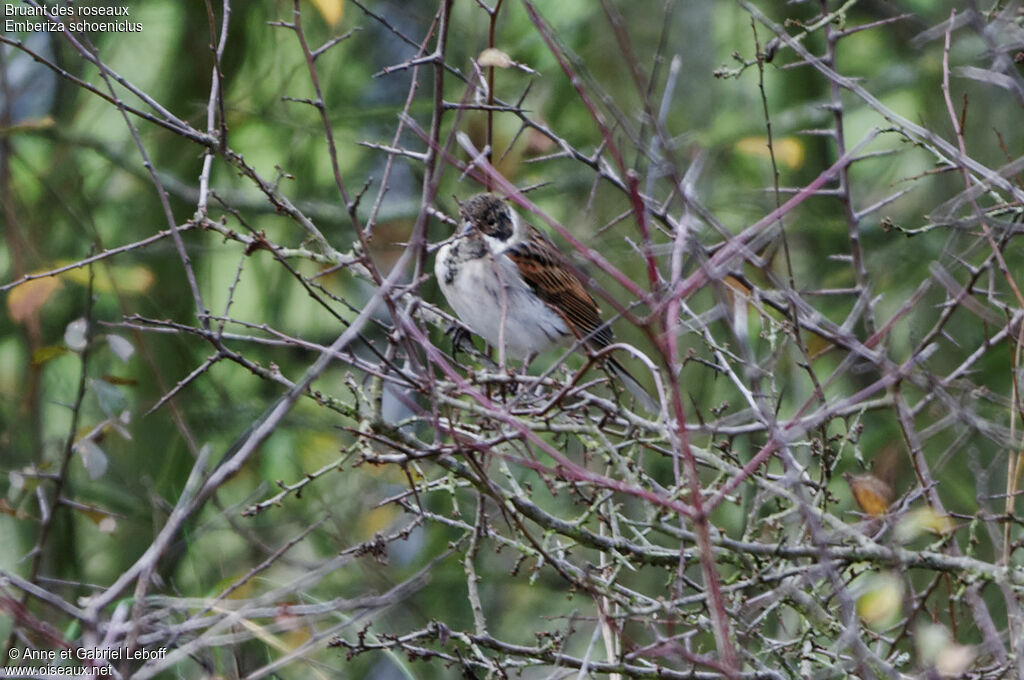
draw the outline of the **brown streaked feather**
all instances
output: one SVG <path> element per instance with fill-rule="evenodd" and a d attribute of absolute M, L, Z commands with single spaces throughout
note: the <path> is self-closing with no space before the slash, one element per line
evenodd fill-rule
<path fill-rule="evenodd" d="M 528 239 L 505 252 L 518 267 L 524 279 L 537 296 L 561 316 L 566 322 L 577 338 L 589 337 L 588 344 L 596 348 L 602 348 L 612 343 L 613 337 L 611 331 L 601 318 L 599 308 L 560 251 L 539 231 L 530 226 Z"/>

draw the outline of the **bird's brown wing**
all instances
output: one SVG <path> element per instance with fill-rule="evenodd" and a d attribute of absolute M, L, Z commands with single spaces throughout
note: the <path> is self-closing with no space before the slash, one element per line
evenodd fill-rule
<path fill-rule="evenodd" d="M 540 299 L 546 303 L 564 319 L 577 338 L 587 338 L 587 343 L 596 348 L 604 347 L 614 342 L 611 330 L 602 321 L 599 308 L 560 251 L 534 227 L 529 227 L 529 239 L 505 252 L 518 267 L 523 278 Z"/>
<path fill-rule="evenodd" d="M 563 318 L 578 339 L 585 338 L 588 345 L 593 349 L 600 349 L 613 343 L 613 335 L 609 327 L 601 320 L 599 307 L 587 291 L 583 283 L 558 249 L 537 230 L 530 226 L 528 240 L 505 252 L 517 266 L 523 278 L 539 298 Z M 660 406 L 637 380 L 613 357 L 605 357 L 606 364 L 622 383 L 649 412 L 657 414 L 660 410 Z"/>

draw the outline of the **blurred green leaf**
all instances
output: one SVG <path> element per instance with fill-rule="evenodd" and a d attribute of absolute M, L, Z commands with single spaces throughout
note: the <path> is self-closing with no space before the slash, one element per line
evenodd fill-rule
<path fill-rule="evenodd" d="M 128 406 L 128 400 L 122 391 L 117 387 L 102 380 L 90 379 L 89 384 L 96 397 L 100 407 L 107 416 L 112 418 L 116 417 L 124 411 Z"/>
<path fill-rule="evenodd" d="M 95 442 L 90 439 L 86 439 L 77 443 L 75 448 L 79 455 L 83 465 L 91 479 L 95 481 L 104 475 L 108 467 L 108 459 L 106 454 Z"/>

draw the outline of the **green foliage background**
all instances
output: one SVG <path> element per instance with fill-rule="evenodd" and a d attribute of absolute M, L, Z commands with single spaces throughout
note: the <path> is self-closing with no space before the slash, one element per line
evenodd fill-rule
<path fill-rule="evenodd" d="M 176 249 L 166 240 L 93 265 L 93 344 L 76 439 L 113 414 L 129 412 L 128 438 L 111 429 L 97 442 L 110 465 L 95 480 L 74 455 L 63 495 L 78 504 L 59 508 L 40 566 L 48 587 L 72 602 L 113 581 L 145 551 L 181 492 L 199 449 L 207 445 L 217 461 L 283 390 L 237 364 L 220 362 L 153 414 L 147 410 L 210 355 L 210 345 L 186 333 L 141 331 L 134 317 L 195 324 L 195 310 Z M 365 423 L 304 398 L 244 468 L 185 529 L 160 566 L 153 592 L 212 598 L 315 522 L 322 524 L 233 598 L 301 577 L 315 562 L 407 525 L 407 516 L 383 500 L 407 493 L 409 480 L 398 467 L 351 466 L 362 444 L 353 433 Z M 4 44 L 4 69 L 30 72 L 26 90 L 6 93 L 0 155 L 5 243 L 0 248 L 0 281 L 45 271 L 168 229 L 158 197 L 119 110 Z M 705 163 L 696 185 L 704 204 L 736 233 L 776 207 L 757 70 L 740 64 L 756 55 L 750 15 L 735 3 L 680 2 L 665 20 L 662 2 L 618 2 L 640 63 L 648 67 L 665 35 L 665 56 L 679 56 L 683 68 L 664 123 L 683 162 Z M 295 35 L 272 22 L 291 20 L 291 3 L 255 0 L 235 5 L 222 67 L 229 146 L 306 213 L 341 253 L 355 248 L 354 229 L 339 198 L 318 112 L 295 100 L 314 96 Z M 24 318 L 13 319 L 9 302 L 0 313 L 0 468 L 8 476 L 0 525 L 0 569 L 25 575 L 40 523 L 35 489 L 57 472 L 69 433 L 82 359 L 63 347 L 67 324 L 86 314 L 90 273 L 83 268 L 59 277 L 60 284 Z M 343 176 L 351 190 L 370 182 L 361 215 L 377 196 L 386 155 L 364 143 L 389 144 L 408 89 L 409 70 L 381 73 L 415 52 L 350 1 L 336 26 L 305 1 L 299 5 L 311 46 L 356 29 L 316 62 Z M 867 151 L 898 150 L 850 170 L 861 208 L 906 185 L 913 190 L 861 223 L 861 238 L 881 320 L 890 318 L 928 275 L 928 265 L 967 241 L 953 229 L 923 230 L 930 212 L 964 187 L 958 171 L 937 172 L 930 155 L 893 134 L 882 134 Z M 947 138 L 954 138 L 942 98 L 942 39 L 915 41 L 915 36 L 946 19 L 953 2 L 853 2 L 844 25 L 864 24 L 906 11 L 908 19 L 843 39 L 836 65 L 899 114 Z M 90 35 L 106 64 L 198 129 L 204 129 L 212 63 L 210 29 L 203 3 L 151 0 L 125 3 L 142 33 Z M 343 327 L 265 250 L 251 253 L 219 234 L 195 229 L 182 234 L 208 308 L 221 315 L 233 290 L 230 316 L 327 346 Z M 518 187 L 541 184 L 530 199 L 637 281 L 644 281 L 643 262 L 622 244 L 629 227 L 595 230 L 629 208 L 625 197 L 594 181 L 593 173 L 528 131 L 498 167 Z M 536 72 L 498 71 L 495 95 L 512 102 L 531 84 L 523 107 L 579 149 L 592 151 L 602 143 L 600 132 L 520 4 L 510 1 L 499 16 L 497 47 Z M 827 81 L 808 68 L 785 70 L 770 62 L 763 80 L 783 187 L 801 187 L 837 160 L 827 137 L 803 132 L 831 127 Z M 535 629 L 562 629 L 566 618 L 593 614 L 550 570 L 512 578 L 517 556 L 510 549 L 481 555 L 482 592 L 495 637 L 535 645 Z M 592 88 L 637 125 L 641 111 L 629 72 L 600 3 L 558 2 L 540 8 Z M 302 592 L 305 604 L 383 592 L 422 569 L 463 533 L 434 522 L 414 529 L 379 560 L 362 555 Z M 847 223 L 837 200 L 814 197 L 785 219 L 797 289 L 854 286 L 851 268 L 827 258 L 848 248 Z M 371 615 L 338 610 L 335 624 L 353 618 L 347 637 L 373 620 L 372 632 L 413 630 L 437 619 L 453 629 L 473 627 L 462 564 L 456 556 L 434 566 L 429 584 L 399 606 Z M 972 156 L 992 168 L 1020 155 L 1024 138 L 1020 103 L 990 84 L 954 76 L 955 103 L 967 102 L 965 137 Z M 1004 489 L 1006 448 L 973 437 L 970 461 L 946 453 L 955 432 L 928 440 L 928 455 L 950 510 L 972 515 L 979 494 Z M 192 218 L 203 149 L 164 129 L 135 119 L 142 142 L 168 191 L 176 223 Z M 419 211 L 423 164 L 398 159 L 373 235 L 371 255 L 385 273 L 400 254 Z M 352 658 L 322 647 L 279 673 L 281 677 L 452 677 L 453 669 L 382 654 Z M 231 164 L 216 162 L 210 183 L 252 230 L 293 248 L 309 243 L 294 221 L 279 213 Z M 889 410 L 861 413 L 859 441 L 840 447 L 838 471 L 860 471 L 879 455 L 902 457 L 898 422 Z M 255 638 L 206 661 L 206 672 L 241 676 L 310 639 L 301 628 Z M 446 61 L 466 74 L 487 41 L 487 16 L 474 2 L 455 2 Z M 683 371 L 689 419 L 701 421 L 719 404 L 738 405 L 734 389 L 697 364 Z M 946 296 L 933 288 L 890 335 L 888 352 L 905 360 Z M 415 41 L 422 40 L 437 8 L 430 2 L 372 2 L 367 6 Z M 328 303 L 342 320 L 352 321 L 372 290 L 344 270 L 314 280 L 338 300 Z M 1002 345 L 977 364 L 970 380 L 997 395 L 1010 395 L 1012 346 Z M 296 379 L 314 356 L 297 348 L 245 345 L 246 358 Z M 31 43 L 74 76 L 102 86 L 96 71 L 63 39 Z M 337 363 L 313 387 L 352 407 L 361 376 Z M 340 466 L 263 513 L 243 518 L 240 511 L 335 461 Z M 480 188 L 448 167 L 438 191 L 437 208 L 455 215 L 455 202 Z M 846 94 L 846 138 L 852 142 L 883 121 L 860 101 Z M 988 331 L 976 317 L 959 311 L 946 333 L 966 348 L 979 345 Z M 774 20 L 814 20 L 818 4 L 762 3 Z M 787 405 L 803 403 L 813 388 L 796 374 L 775 376 Z M 986 46 L 965 32 L 953 44 L 951 63 L 974 64 Z M 428 73 L 409 112 L 421 127 L 429 127 L 431 79 Z M 723 507 L 714 522 L 725 532 L 741 532 L 749 520 L 737 504 Z M 429 497 L 429 509 L 443 516 L 471 498 L 462 491 Z M 503 150 L 520 127 L 514 115 L 495 116 L 496 147 Z M 33 614 L 73 639 L 75 628 L 53 610 L 32 605 Z M 480 145 L 486 120 L 480 112 L 466 112 L 458 123 Z M 1008 405 L 978 399 L 977 412 L 1008 427 Z M 826 479 L 838 510 L 854 508 L 847 487 L 838 479 Z M 819 307 L 828 317 L 842 320 L 853 302 L 838 296 Z M 117 333 L 137 350 L 123 362 L 102 339 Z M 555 508 L 568 502 L 534 482 L 534 502 Z M 901 492 L 916 483 L 907 463 L 897 464 L 893 485 Z M 946 375 L 963 357 L 941 353 L 932 358 L 934 372 Z M 1024 273 L 1017 241 L 1004 251 L 1014 279 Z M 466 86 L 453 77 L 446 79 L 446 100 L 459 102 Z M 242 232 L 241 222 L 211 201 L 211 215 Z M 845 395 L 861 380 L 854 372 L 830 388 Z M 432 220 L 429 241 L 447 238 L 452 227 Z M 325 267 L 297 259 L 297 271 L 313 278 Z M 754 349 L 772 354 L 771 329 L 766 326 Z M 425 299 L 445 306 L 432 281 L 420 289 Z M 978 555 L 994 560 L 993 540 L 982 535 Z M 553 437 L 555 445 L 579 454 L 583 442 Z M 643 347 L 643 335 L 623 326 L 618 336 Z M 566 647 L 581 655 L 590 641 L 580 633 Z M 7 637 L 16 621 L 0 612 L 0 635 Z M 422 140 L 406 131 L 400 143 L 422 151 Z M 199 667 L 181 663 L 178 677 L 198 677 Z M 435 345 L 449 347 L 441 326 L 432 329 Z M 819 53 L 822 35 L 813 33 L 806 46 Z M 752 455 L 751 442 L 739 442 L 735 455 Z M 683 347 L 703 351 L 700 340 L 683 338 Z M 383 323 L 368 336 L 384 345 Z M 772 38 L 761 26 L 756 35 L 762 46 Z M 693 304 L 714 306 L 706 291 Z M 736 77 L 714 76 L 724 66 Z"/>

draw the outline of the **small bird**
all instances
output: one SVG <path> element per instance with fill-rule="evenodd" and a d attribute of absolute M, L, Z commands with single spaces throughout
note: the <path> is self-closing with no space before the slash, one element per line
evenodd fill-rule
<path fill-rule="evenodd" d="M 600 350 L 614 342 L 611 328 L 601 319 L 599 307 L 557 247 L 534 227 L 520 218 L 502 198 L 485 192 L 471 197 L 460 205 L 461 230 L 454 240 L 440 248 L 435 261 L 435 275 L 448 302 L 462 321 L 503 355 L 527 361 L 543 351 L 581 341 L 592 350 Z M 638 381 L 613 357 L 608 356 L 602 361 L 648 411 L 658 413 L 658 405 Z"/>

